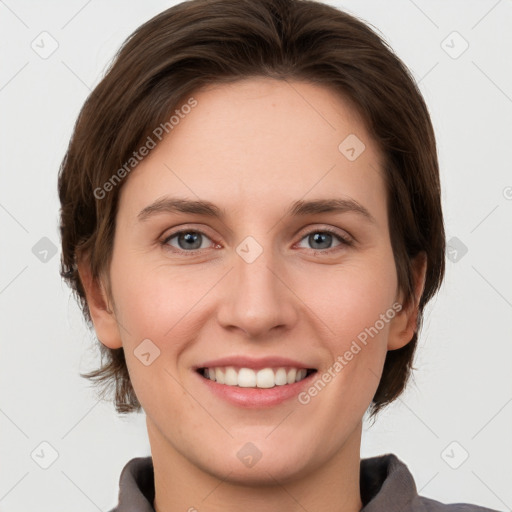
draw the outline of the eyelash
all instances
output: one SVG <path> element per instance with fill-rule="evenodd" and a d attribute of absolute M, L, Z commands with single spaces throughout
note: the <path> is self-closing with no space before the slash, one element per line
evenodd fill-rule
<path fill-rule="evenodd" d="M 309 249 L 312 251 L 317 252 L 328 253 L 335 252 L 342 249 L 344 247 L 351 247 L 355 244 L 353 240 L 340 234 L 336 230 L 329 228 L 323 228 L 321 229 L 314 229 L 306 233 L 300 238 L 299 242 L 310 235 L 316 233 L 327 233 L 331 234 L 340 241 L 340 245 L 326 249 Z M 165 248 L 177 254 L 185 254 L 194 255 L 206 249 L 197 249 L 186 251 L 169 245 L 169 241 L 179 235 L 185 233 L 193 233 L 202 235 L 210 239 L 214 243 L 218 243 L 205 233 L 199 230 L 189 229 L 183 229 L 170 234 L 161 241 L 161 245 Z"/>

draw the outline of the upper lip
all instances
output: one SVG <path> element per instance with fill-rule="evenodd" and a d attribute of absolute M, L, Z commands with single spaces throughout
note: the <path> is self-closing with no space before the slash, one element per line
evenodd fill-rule
<path fill-rule="evenodd" d="M 253 358 L 245 356 L 230 356 L 226 357 L 207 361 L 199 365 L 195 366 L 195 370 L 202 368 L 227 367 L 230 366 L 241 368 L 259 369 L 268 368 L 293 367 L 294 368 L 316 369 L 315 366 L 295 360 L 287 358 L 275 356 L 271 356 L 260 358 Z"/>

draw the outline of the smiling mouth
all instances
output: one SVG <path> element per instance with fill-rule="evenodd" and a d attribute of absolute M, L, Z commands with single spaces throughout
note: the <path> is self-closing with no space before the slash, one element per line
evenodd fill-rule
<path fill-rule="evenodd" d="M 248 388 L 272 388 L 278 386 L 284 386 L 299 382 L 317 371 L 316 369 L 286 367 L 272 368 L 263 368 L 259 370 L 255 370 L 250 368 L 228 366 L 226 367 L 204 368 L 198 368 L 196 371 L 203 377 L 212 381 L 229 386 Z"/>

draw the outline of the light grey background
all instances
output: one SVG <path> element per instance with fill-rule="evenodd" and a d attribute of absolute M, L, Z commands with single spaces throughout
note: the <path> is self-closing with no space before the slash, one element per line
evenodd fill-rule
<path fill-rule="evenodd" d="M 375 26 L 413 72 L 431 112 L 439 147 L 447 238 L 453 248 L 448 254 L 446 280 L 440 293 L 427 310 L 413 377 L 405 394 L 381 414 L 374 425 L 365 424 L 362 456 L 394 452 L 410 467 L 421 494 L 445 502 L 468 502 L 503 510 L 512 510 L 512 323 L 512 0 L 451 1 L 397 0 L 384 2 L 355 0 L 329 3 L 347 10 Z M 174 3 L 161 1 L 0 1 L 0 38 L 2 62 L 0 73 L 0 184 L 1 265 L 0 270 L 1 360 L 0 381 L 0 510 L 4 512 L 77 510 L 88 512 L 109 510 L 117 501 L 119 474 L 128 459 L 150 454 L 143 415 L 117 418 L 113 406 L 99 402 L 88 382 L 78 374 L 98 366 L 93 335 L 87 331 L 79 310 L 59 276 L 58 202 L 55 179 L 79 110 L 123 40 L 140 24 Z M 51 462 L 52 449 L 40 443 L 48 442 L 59 456 L 47 470 L 39 466 Z M 39 55 L 52 49 L 52 44 L 59 44 L 53 55 Z"/>

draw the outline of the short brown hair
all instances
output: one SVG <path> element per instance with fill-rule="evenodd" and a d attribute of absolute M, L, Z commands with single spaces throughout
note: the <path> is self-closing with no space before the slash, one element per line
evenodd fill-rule
<path fill-rule="evenodd" d="M 75 293 L 90 327 L 91 318 L 77 267 L 78 256 L 86 255 L 94 279 L 104 275 L 111 261 L 118 199 L 122 180 L 100 199 L 96 193 L 131 156 L 156 127 L 164 123 L 182 100 L 203 86 L 231 82 L 252 77 L 299 80 L 326 86 L 339 93 L 357 109 L 384 156 L 390 234 L 399 285 L 405 296 L 404 305 L 413 299 L 412 259 L 422 251 L 426 254 L 427 266 L 424 290 L 419 303 L 418 330 L 421 326 L 423 308 L 440 286 L 444 275 L 445 237 L 441 205 L 439 174 L 435 137 L 427 108 L 414 80 L 406 67 L 381 38 L 362 21 L 326 4 L 309 0 L 189 0 L 166 10 L 140 26 L 124 43 L 103 79 L 88 97 L 78 117 L 70 143 L 60 168 L 58 183 L 61 211 L 60 229 L 62 241 L 61 274 Z M 102 395 L 114 386 L 116 411 L 123 414 L 142 409 L 131 384 L 123 349 L 110 349 L 100 343 L 101 368 L 82 376 L 102 384 Z M 381 380 L 372 402 L 372 415 L 397 397 L 403 390 L 410 374 L 417 338 L 417 332 L 402 349 L 388 351 Z"/>

